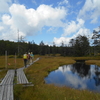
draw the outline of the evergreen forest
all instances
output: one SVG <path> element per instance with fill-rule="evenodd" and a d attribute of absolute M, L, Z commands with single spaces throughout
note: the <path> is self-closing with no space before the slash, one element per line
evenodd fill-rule
<path fill-rule="evenodd" d="M 1 47 L 0 51 L 0 55 L 5 55 L 5 51 L 7 51 L 7 54 L 10 55 L 14 55 L 16 53 L 18 55 L 22 55 L 26 52 L 33 52 L 33 54 L 45 55 L 49 55 L 50 57 L 50 55 L 55 56 L 56 54 L 60 54 L 62 56 L 80 56 L 78 57 L 84 56 L 88 56 L 99 55 L 100 51 L 100 45 L 99 38 L 99 34 L 94 34 L 91 40 L 93 40 L 93 41 L 92 45 L 88 37 L 80 35 L 79 34 L 76 38 L 69 40 L 71 41 L 67 44 L 69 45 L 65 44 L 62 40 L 62 42 L 60 46 L 56 46 L 54 42 L 53 41 L 53 45 L 52 46 L 46 45 L 45 45 L 43 41 L 39 42 L 41 43 L 37 45 L 34 41 L 29 42 L 21 41 L 16 42 L 7 40 L 0 40 L 0 47 Z"/>

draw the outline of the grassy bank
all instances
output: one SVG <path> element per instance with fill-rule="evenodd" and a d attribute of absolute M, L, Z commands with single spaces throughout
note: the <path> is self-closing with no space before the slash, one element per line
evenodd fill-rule
<path fill-rule="evenodd" d="M 36 62 L 28 68 L 27 68 L 24 70 L 26 75 L 27 75 L 28 80 L 34 84 L 34 86 L 23 87 L 22 85 L 15 85 L 14 88 L 14 94 L 15 100 L 98 100 L 100 99 L 100 95 L 99 93 L 95 93 L 85 90 L 78 90 L 66 87 L 59 87 L 55 86 L 52 84 L 45 84 L 44 79 L 44 77 L 46 77 L 50 71 L 57 69 L 58 67 L 62 65 L 75 63 L 75 60 L 73 59 L 87 59 L 86 63 L 89 64 L 96 64 L 100 66 L 100 62 L 99 57 L 76 57 L 63 57 L 57 56 L 59 57 L 54 57 L 42 56 L 40 60 Z M 17 58 L 16 68 L 24 67 L 23 66 L 23 59 L 21 58 Z M 9 58 L 9 62 L 12 64 L 8 66 L 9 69 L 14 68 L 15 68 L 14 58 Z M 3 64 L 3 66 L 1 62 L 1 67 L 3 69 L 5 69 L 5 64 Z M 4 57 L 2 57 L 2 62 L 4 62 Z M 39 56 L 35 56 L 35 60 L 37 57 Z"/>

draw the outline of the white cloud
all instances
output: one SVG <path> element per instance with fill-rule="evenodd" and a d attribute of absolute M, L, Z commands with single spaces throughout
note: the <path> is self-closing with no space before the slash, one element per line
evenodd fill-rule
<path fill-rule="evenodd" d="M 12 2 L 12 0 L 0 0 L 0 12 L 3 13 L 10 11 L 9 10 L 9 8 Z"/>
<path fill-rule="evenodd" d="M 92 35 L 90 29 L 84 28 L 80 28 L 76 34 L 74 34 L 72 38 L 75 38 L 79 35 L 85 36 L 84 35 L 88 37 L 92 37 L 90 36 Z"/>
<path fill-rule="evenodd" d="M 54 33 L 52 34 L 57 33 L 58 28 L 56 27 L 51 27 L 46 31 L 51 34 Z"/>
<path fill-rule="evenodd" d="M 2 18 L 3 24 L 10 25 L 11 25 L 12 22 L 11 21 L 10 16 L 5 14 L 5 15 L 2 16 Z"/>
<path fill-rule="evenodd" d="M 0 31 L 4 29 L 4 27 L 0 26 Z"/>
<path fill-rule="evenodd" d="M 78 4 L 76 5 L 80 5 L 82 2 L 82 1 L 80 1 L 76 3 Z"/>
<path fill-rule="evenodd" d="M 70 3 L 67 1 L 69 0 L 64 0 L 60 2 L 58 2 L 59 7 L 61 5 L 62 5 Z"/>
<path fill-rule="evenodd" d="M 40 21 L 43 21 L 45 25 L 50 26 L 52 26 L 57 27 L 55 26 L 59 27 L 63 25 L 63 22 L 61 20 L 65 18 L 66 14 L 66 10 L 62 7 L 62 8 L 57 7 L 59 8 L 52 8 L 52 6 L 42 5 L 40 5 L 37 9 L 37 11 L 40 17 L 38 18 L 42 20 Z"/>
<path fill-rule="evenodd" d="M 36 5 L 37 5 L 37 4 L 35 0 L 32 0 L 32 3 Z"/>
<path fill-rule="evenodd" d="M 63 24 L 61 20 L 62 19 L 66 16 L 66 13 L 64 9 L 62 8 L 63 9 L 59 8 L 53 8 L 50 6 L 45 5 L 41 5 L 36 9 L 38 10 L 30 9 L 26 9 L 25 6 L 21 5 L 15 5 L 15 4 L 11 6 L 10 11 L 13 17 L 13 21 L 15 21 L 15 24 L 19 24 L 18 25 L 17 27 L 21 25 L 23 25 L 20 27 L 24 30 L 29 28 L 30 31 L 30 28 L 34 29 L 33 31 L 35 30 L 36 31 L 40 30 L 43 26 L 47 25 L 48 26 L 61 26 Z M 25 26 L 26 24 L 26 28 Z"/>
<path fill-rule="evenodd" d="M 87 19 L 91 19 L 91 23 L 97 23 L 98 21 L 99 16 L 100 18 L 100 0 L 86 0 L 86 1 L 83 7 L 80 11 L 78 17 L 80 18 Z"/>
<path fill-rule="evenodd" d="M 100 26 L 94 29 L 95 30 L 98 32 L 100 32 Z"/>
<path fill-rule="evenodd" d="M 79 35 L 85 36 L 84 35 L 88 37 L 90 40 L 90 38 L 92 35 L 90 29 L 85 28 L 83 27 L 84 28 L 80 27 L 77 31 L 77 32 L 72 35 L 70 36 L 72 37 L 64 37 L 56 38 L 55 36 L 53 41 L 56 43 L 54 44 L 61 45 L 61 44 L 63 41 L 65 45 L 69 45 L 69 43 L 71 39 L 74 39 Z"/>
<path fill-rule="evenodd" d="M 84 20 L 80 19 L 77 19 L 77 21 L 72 21 L 67 24 L 66 25 L 64 29 L 64 34 L 61 35 L 63 36 L 67 36 L 73 34 L 71 33 L 76 33 L 80 28 L 84 26 Z"/>
<path fill-rule="evenodd" d="M 60 46 L 62 42 L 66 45 L 68 45 L 69 42 L 71 38 L 66 37 L 62 37 L 58 38 L 54 37 L 54 40 L 53 40 L 55 44 Z"/>
<path fill-rule="evenodd" d="M 62 27 L 63 25 L 62 19 L 63 20 L 65 18 L 66 14 L 66 10 L 62 7 L 53 8 L 52 6 L 44 5 L 44 4 L 39 6 L 36 10 L 31 8 L 29 9 L 28 9 L 23 5 L 17 4 L 13 4 L 9 9 L 10 15 L 6 14 L 2 16 L 2 25 L 4 25 L 5 29 L 5 31 L 2 31 L 1 35 L 2 34 L 1 38 L 5 37 L 9 39 L 11 38 L 15 39 L 15 38 L 17 39 L 16 35 L 13 34 L 17 33 L 17 31 L 18 29 L 21 34 L 22 32 L 24 36 L 31 36 L 35 34 L 39 31 L 45 26 L 58 27 Z M 10 36 L 11 34 L 12 36 L 12 37 Z M 9 32 L 9 36 L 8 34 Z"/>

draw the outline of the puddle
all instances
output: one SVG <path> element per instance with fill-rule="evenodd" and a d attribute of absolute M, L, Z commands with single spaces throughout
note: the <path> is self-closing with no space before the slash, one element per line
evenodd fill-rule
<path fill-rule="evenodd" d="M 58 86 L 65 86 L 77 89 L 87 89 L 91 91 L 98 92 L 100 92 L 100 67 L 99 67 L 95 65 L 87 65 L 84 63 L 74 63 L 76 64 L 68 65 L 60 66 L 57 70 L 50 72 L 48 76 L 45 79 L 45 83 L 48 84 L 54 84 Z"/>

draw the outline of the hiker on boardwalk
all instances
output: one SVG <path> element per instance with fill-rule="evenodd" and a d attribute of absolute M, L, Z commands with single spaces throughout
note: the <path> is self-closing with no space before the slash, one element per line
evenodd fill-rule
<path fill-rule="evenodd" d="M 32 52 L 31 51 L 30 58 L 30 63 L 33 63 L 34 56 Z"/>
<path fill-rule="evenodd" d="M 27 67 L 27 62 L 28 56 L 26 52 L 23 56 L 24 64 L 25 67 Z"/>
<path fill-rule="evenodd" d="M 28 54 L 28 63 L 30 66 L 30 57 L 31 59 L 30 55 L 30 51 Z"/>

